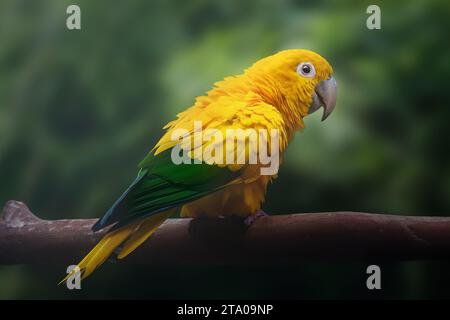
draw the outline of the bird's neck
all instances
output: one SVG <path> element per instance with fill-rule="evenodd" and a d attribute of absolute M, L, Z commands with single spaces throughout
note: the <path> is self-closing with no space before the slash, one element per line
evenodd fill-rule
<path fill-rule="evenodd" d="M 299 95 L 303 95 L 302 94 L 297 87 L 287 88 L 282 88 L 277 84 L 278 82 L 266 77 L 256 77 L 252 79 L 253 90 L 261 97 L 261 99 L 265 102 L 275 107 L 281 114 L 285 123 L 288 136 L 292 136 L 296 131 L 304 128 L 304 123 L 303 119 L 308 113 L 308 106 L 303 102 L 305 99 Z"/>

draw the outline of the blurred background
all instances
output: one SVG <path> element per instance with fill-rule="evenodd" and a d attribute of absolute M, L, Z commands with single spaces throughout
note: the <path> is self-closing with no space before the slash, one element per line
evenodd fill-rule
<path fill-rule="evenodd" d="M 372 1 L 274 1 L 238 0 L 216 1 L 202 0 L 180 1 L 38 1 L 0 0 L 0 204 L 12 199 L 24 201 L 40 217 L 50 219 L 100 217 L 134 177 L 137 165 L 161 135 L 161 127 L 224 76 L 236 74 L 258 59 L 286 48 L 306 48 L 320 52 L 334 67 L 340 91 L 336 110 L 324 124 L 320 122 L 320 113 L 308 117 L 305 130 L 291 144 L 277 181 L 270 187 L 265 210 L 271 213 L 287 213 L 349 210 L 404 215 L 450 215 L 450 44 L 450 2 L 442 0 L 417 0 L 384 2 Z M 382 269 L 382 291 L 370 292 L 365 287 L 367 263 L 307 263 L 301 267 L 281 266 L 274 268 L 184 268 L 173 266 L 163 269 L 109 263 L 82 284 L 83 290 L 71 291 L 55 285 L 64 273 L 66 266 L 0 266 L 0 298 L 330 298 L 450 298 L 450 262 L 413 262 L 383 263 L 372 261 Z M 81 31 L 66 29 L 66 8 L 70 3 L 81 6 Z M 368 30 L 366 9 L 371 3 L 381 6 L 381 30 Z"/>

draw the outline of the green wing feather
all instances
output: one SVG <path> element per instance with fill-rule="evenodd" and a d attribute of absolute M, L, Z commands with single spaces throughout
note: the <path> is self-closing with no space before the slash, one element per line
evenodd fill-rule
<path fill-rule="evenodd" d="M 106 213 L 91 229 L 96 231 L 115 223 L 114 229 L 127 224 L 136 219 L 152 215 L 200 198 L 221 189 L 241 175 L 239 171 L 234 172 L 225 167 L 224 168 L 204 163 L 200 164 L 174 164 L 171 158 L 171 150 L 167 150 L 155 156 L 150 153 L 139 165 L 140 171 L 133 182 Z"/>

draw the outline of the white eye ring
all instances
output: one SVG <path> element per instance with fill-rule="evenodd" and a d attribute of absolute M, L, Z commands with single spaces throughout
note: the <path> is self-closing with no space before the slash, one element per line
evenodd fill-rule
<path fill-rule="evenodd" d="M 309 78 L 313 78 L 315 75 L 316 74 L 315 69 L 312 63 L 308 62 L 303 62 L 299 64 L 297 68 L 297 73 L 302 76 L 305 77 Z"/>

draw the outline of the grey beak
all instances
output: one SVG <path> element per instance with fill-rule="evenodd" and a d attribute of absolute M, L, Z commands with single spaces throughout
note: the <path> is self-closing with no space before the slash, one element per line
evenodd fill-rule
<path fill-rule="evenodd" d="M 322 81 L 316 85 L 312 103 L 309 110 L 309 114 L 310 114 L 316 111 L 321 107 L 325 108 L 324 109 L 322 120 L 323 121 L 331 114 L 334 109 L 336 104 L 337 94 L 337 84 L 335 78 L 331 76 L 331 78 Z"/>

